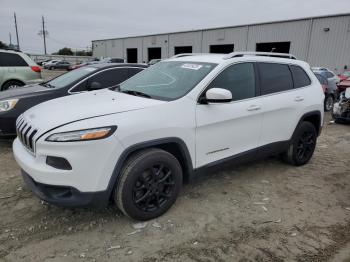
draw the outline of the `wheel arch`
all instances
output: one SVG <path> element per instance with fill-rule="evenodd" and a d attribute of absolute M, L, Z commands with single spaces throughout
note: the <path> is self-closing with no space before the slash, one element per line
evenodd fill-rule
<path fill-rule="evenodd" d="M 310 111 L 312 112 L 305 113 L 300 119 L 294 131 L 293 136 L 294 138 L 294 135 L 300 123 L 305 122 L 309 122 L 314 125 L 315 128 L 318 136 L 320 135 L 322 127 L 321 122 L 321 112 L 319 111 Z"/>
<path fill-rule="evenodd" d="M 13 81 L 18 82 L 19 82 L 24 85 L 25 85 L 25 82 L 21 81 L 23 80 L 15 79 L 7 79 L 1 86 L 1 90 L 3 90 L 3 88 L 5 85 L 6 84 L 9 82 Z"/>
<path fill-rule="evenodd" d="M 110 199 L 113 194 L 113 190 L 120 177 L 120 173 L 122 168 L 124 164 L 130 156 L 142 150 L 150 148 L 158 148 L 168 152 L 175 156 L 178 160 L 182 168 L 183 172 L 183 180 L 186 182 L 190 180 L 193 174 L 193 168 L 192 159 L 188 149 L 185 143 L 182 139 L 175 137 L 168 137 L 170 138 L 165 138 L 148 141 L 139 143 L 131 146 L 124 150 L 117 162 L 111 177 L 107 188 L 109 197 Z"/>

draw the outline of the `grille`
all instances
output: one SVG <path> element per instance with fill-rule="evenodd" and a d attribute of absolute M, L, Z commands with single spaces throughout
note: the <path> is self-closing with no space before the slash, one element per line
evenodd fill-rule
<path fill-rule="evenodd" d="M 16 129 L 17 135 L 19 139 L 26 148 L 33 153 L 34 153 L 35 149 L 35 145 L 34 136 L 37 134 L 38 130 L 36 129 L 26 121 L 25 122 L 24 118 L 19 118 L 17 121 L 16 125 Z"/>

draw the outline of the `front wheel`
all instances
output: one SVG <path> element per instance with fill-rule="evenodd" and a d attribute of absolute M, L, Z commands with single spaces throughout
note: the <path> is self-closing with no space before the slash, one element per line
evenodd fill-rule
<path fill-rule="evenodd" d="M 166 212 L 175 202 L 182 186 L 182 171 L 180 163 L 175 156 L 161 149 L 152 148 L 152 149 L 143 150 L 133 155 L 128 159 L 121 172 L 119 182 L 115 187 L 114 198 L 119 209 L 126 215 L 136 220 L 149 220 L 160 216 Z"/>
<path fill-rule="evenodd" d="M 283 155 L 283 159 L 288 163 L 296 166 L 300 166 L 306 164 L 311 158 L 314 152 L 316 146 L 317 138 L 317 133 L 316 129 L 312 123 L 308 122 L 303 122 L 298 126 L 287 151 Z"/>

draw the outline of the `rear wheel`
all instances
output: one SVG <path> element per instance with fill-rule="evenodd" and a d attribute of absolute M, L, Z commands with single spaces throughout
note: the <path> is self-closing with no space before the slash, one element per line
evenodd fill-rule
<path fill-rule="evenodd" d="M 329 95 L 325 98 L 324 105 L 324 110 L 328 112 L 329 111 L 333 109 L 334 103 L 334 99 L 333 95 Z"/>
<path fill-rule="evenodd" d="M 309 122 L 303 122 L 298 126 L 287 151 L 283 155 L 283 159 L 290 164 L 297 166 L 305 165 L 311 158 L 314 152 L 316 146 L 317 138 L 317 133 L 315 128 L 313 124 Z"/>
<path fill-rule="evenodd" d="M 12 80 L 7 82 L 2 86 L 1 90 L 3 91 L 11 89 L 14 89 L 24 85 L 22 82 L 14 80 Z"/>
<path fill-rule="evenodd" d="M 182 171 L 181 166 L 177 159 L 171 154 L 163 150 L 154 148 L 141 151 L 133 155 L 128 159 L 121 172 L 121 176 L 119 182 L 115 188 L 114 198 L 118 207 L 126 215 L 137 220 L 147 220 L 155 218 L 165 213 L 175 202 L 182 186 Z"/>

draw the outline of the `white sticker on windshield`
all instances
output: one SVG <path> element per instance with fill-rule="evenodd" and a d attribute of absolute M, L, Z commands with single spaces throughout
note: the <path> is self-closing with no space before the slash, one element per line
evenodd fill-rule
<path fill-rule="evenodd" d="M 87 67 L 83 69 L 86 71 L 87 71 L 91 72 L 96 70 L 96 68 L 91 67 Z"/>
<path fill-rule="evenodd" d="M 182 68 L 196 70 L 200 70 L 198 69 L 202 68 L 202 65 L 194 64 L 184 64 L 180 67 Z"/>

